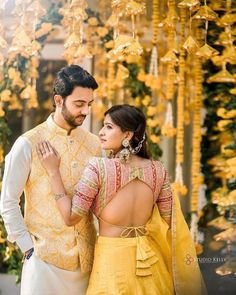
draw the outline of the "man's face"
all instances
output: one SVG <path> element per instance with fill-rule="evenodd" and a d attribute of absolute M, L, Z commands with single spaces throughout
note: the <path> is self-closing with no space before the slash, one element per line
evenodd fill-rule
<path fill-rule="evenodd" d="M 71 94 L 72 95 L 67 96 L 65 100 L 63 101 L 63 105 L 61 111 L 61 113 L 64 119 L 70 127 L 74 128 L 81 125 L 86 117 L 89 113 L 90 107 L 93 101 L 94 101 L 93 96 L 93 90 L 89 88 L 85 88 L 78 86 L 77 87 L 76 86 Z"/>

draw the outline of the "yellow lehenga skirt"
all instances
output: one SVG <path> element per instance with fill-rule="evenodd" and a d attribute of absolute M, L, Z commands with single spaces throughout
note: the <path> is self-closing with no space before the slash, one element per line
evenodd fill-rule
<path fill-rule="evenodd" d="M 132 238 L 120 237 L 114 238 L 99 236 L 96 243 L 93 267 L 86 295 L 191 295 L 195 295 L 206 294 L 205 289 L 198 266 L 195 250 L 186 224 L 180 214 L 180 221 L 177 214 L 172 214 L 172 224 L 173 229 L 170 229 L 166 222 L 161 217 L 159 211 L 155 204 L 151 218 L 145 226 L 146 235 L 138 235 Z M 190 255 L 193 259 L 189 265 L 186 255 Z M 176 229 L 180 230 L 179 235 L 176 235 Z M 173 203 L 173 210 L 175 208 Z"/>
<path fill-rule="evenodd" d="M 142 295 L 146 294 L 151 295 L 173 295 L 173 285 L 170 273 L 168 271 L 161 256 L 158 257 L 149 245 L 148 239 L 145 235 L 141 237 L 133 238 L 117 238 L 99 237 L 95 249 L 95 259 L 87 293 L 87 295 L 119 295 L 123 294 L 136 295 Z M 136 257 L 144 253 L 145 257 Z"/>

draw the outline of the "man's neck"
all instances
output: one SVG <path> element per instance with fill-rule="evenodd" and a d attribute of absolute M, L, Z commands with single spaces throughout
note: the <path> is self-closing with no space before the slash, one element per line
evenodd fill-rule
<path fill-rule="evenodd" d="M 62 128 L 66 130 L 69 135 L 71 132 L 74 128 L 73 128 L 67 124 L 67 123 L 61 115 L 56 112 L 52 115 L 53 117 L 53 119 L 56 124 L 57 125 Z"/>

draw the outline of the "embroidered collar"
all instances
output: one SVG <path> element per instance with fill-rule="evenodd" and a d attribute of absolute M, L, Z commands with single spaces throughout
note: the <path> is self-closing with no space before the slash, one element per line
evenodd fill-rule
<path fill-rule="evenodd" d="M 71 130 L 70 134 L 67 133 L 69 132 L 65 129 L 61 127 L 56 124 L 53 118 L 54 113 L 51 113 L 47 119 L 46 122 L 49 128 L 54 132 L 58 134 L 60 134 L 66 136 L 71 136 L 75 135 L 78 131 L 79 127 L 75 128 L 76 129 Z"/>

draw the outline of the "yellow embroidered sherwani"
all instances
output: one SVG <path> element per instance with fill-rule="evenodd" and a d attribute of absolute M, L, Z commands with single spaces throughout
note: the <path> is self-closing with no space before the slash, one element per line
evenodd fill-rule
<path fill-rule="evenodd" d="M 34 244 L 35 255 L 42 260 L 59 268 L 66 270 L 75 271 L 80 266 L 83 273 L 91 271 L 96 233 L 91 216 L 84 218 L 78 225 L 71 227 L 67 227 L 64 222 L 57 207 L 52 193 L 49 179 L 38 158 L 35 145 L 42 140 L 48 140 L 57 150 L 61 156 L 60 170 L 65 188 L 68 194 L 72 196 L 74 191 L 74 187 L 87 163 L 92 156 L 101 154 L 101 148 L 97 137 L 89 132 L 79 127 L 73 130 L 70 135 L 67 135 L 67 131 L 56 125 L 51 116 L 46 121 L 23 135 L 31 143 L 32 149 L 32 160 L 31 171 L 25 189 L 25 222 L 28 230 L 32 236 Z"/>

